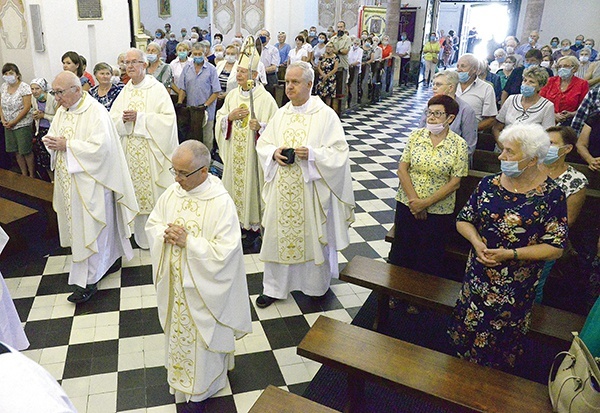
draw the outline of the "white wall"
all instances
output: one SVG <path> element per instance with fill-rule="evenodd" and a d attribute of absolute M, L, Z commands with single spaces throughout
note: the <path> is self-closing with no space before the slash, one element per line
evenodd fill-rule
<path fill-rule="evenodd" d="M 44 77 L 50 82 L 62 69 L 61 58 L 65 51 L 73 50 L 86 57 L 88 61 L 88 71 L 91 71 L 96 62 L 105 61 L 111 64 L 116 64 L 118 54 L 127 49 L 130 45 L 129 12 L 127 2 L 120 0 L 102 0 L 103 20 L 77 20 L 77 6 L 75 1 L 53 0 L 26 0 L 25 5 L 26 18 L 29 29 L 29 41 L 32 41 L 31 19 L 29 13 L 29 4 L 40 4 L 46 51 L 42 52 L 31 51 L 33 64 L 32 77 Z M 9 61 L 17 57 L 15 52 L 7 49 L 3 54 L 3 60 Z M 26 82 L 32 79 L 23 77 Z"/>
<path fill-rule="evenodd" d="M 203 29 L 207 29 L 210 22 L 210 17 L 212 14 L 212 0 L 208 1 L 208 5 L 209 17 L 203 18 L 198 17 L 197 0 L 171 0 L 171 17 L 161 18 L 158 15 L 158 0 L 139 0 L 140 6 L 140 20 L 148 31 L 154 36 L 155 30 L 159 28 L 164 30 L 165 23 L 170 23 L 173 31 L 179 36 L 181 28 L 186 27 L 189 35 L 191 27 L 197 26 Z"/>
<path fill-rule="evenodd" d="M 600 43 L 600 26 L 598 18 L 600 15 L 600 0 L 545 0 L 540 30 L 540 41 L 544 44 L 549 43 L 550 39 L 555 36 L 559 37 L 560 39 L 567 38 L 573 41 L 578 34 L 582 34 L 587 38 L 594 38 L 596 41 L 596 49 Z M 522 41 L 527 38 L 528 33 L 523 33 L 524 17 L 528 0 L 523 0 L 517 30 L 517 37 Z"/>

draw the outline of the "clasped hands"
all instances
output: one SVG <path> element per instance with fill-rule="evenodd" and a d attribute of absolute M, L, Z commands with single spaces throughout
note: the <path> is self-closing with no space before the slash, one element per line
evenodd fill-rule
<path fill-rule="evenodd" d="M 133 110 L 124 110 L 123 112 L 122 119 L 124 123 L 129 122 L 135 122 L 137 119 L 137 111 Z"/>
<path fill-rule="evenodd" d="M 416 220 L 427 220 L 427 209 L 429 205 L 427 201 L 423 199 L 417 198 L 409 199 L 408 204 L 409 209 L 411 213 L 412 213 Z"/>
<path fill-rule="evenodd" d="M 63 137 L 56 137 L 46 136 L 42 138 L 42 141 L 47 148 L 51 150 L 58 151 L 66 151 L 66 139 Z"/>
<path fill-rule="evenodd" d="M 492 249 L 488 249 L 486 245 L 483 241 L 479 241 L 473 244 L 476 254 L 476 260 L 482 264 L 488 267 L 494 267 L 499 265 L 503 262 L 514 258 L 514 254 L 512 250 L 508 249 L 500 248 Z"/>
<path fill-rule="evenodd" d="M 228 121 L 242 120 L 248 116 L 250 112 L 248 108 L 236 108 L 231 111 L 228 116 Z M 261 126 L 257 119 L 250 119 L 249 126 L 251 130 L 256 131 L 260 130 Z"/>
<path fill-rule="evenodd" d="M 169 244 L 176 245 L 182 248 L 186 247 L 187 233 L 185 228 L 179 225 L 168 223 L 168 227 L 164 230 L 164 242 Z"/>
<path fill-rule="evenodd" d="M 280 166 L 284 166 L 289 165 L 284 161 L 288 160 L 286 156 L 282 155 L 282 150 L 287 149 L 285 146 L 283 146 L 276 149 L 273 155 L 273 160 L 275 160 Z M 295 157 L 302 160 L 308 160 L 309 156 L 309 148 L 304 146 L 299 147 L 294 149 Z"/>

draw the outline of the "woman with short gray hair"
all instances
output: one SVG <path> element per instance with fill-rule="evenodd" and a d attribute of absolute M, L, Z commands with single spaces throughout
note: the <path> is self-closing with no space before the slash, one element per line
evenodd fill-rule
<path fill-rule="evenodd" d="M 506 128 L 498 138 L 504 148 L 500 156 L 502 173 L 484 177 L 458 216 L 456 228 L 472 245 L 467 264 L 465 278 L 452 317 L 448 332 L 458 356 L 479 364 L 496 368 L 513 368 L 517 358 L 523 351 L 524 336 L 529 330 L 536 287 L 546 261 L 560 257 L 566 244 L 568 231 L 566 198 L 562 189 L 537 166 L 545 160 L 550 144 L 550 138 L 541 126 L 536 124 L 520 124 Z"/>
<path fill-rule="evenodd" d="M 105 62 L 97 63 L 94 68 L 93 73 L 99 83 L 89 90 L 89 94 L 100 103 L 109 111 L 111 108 L 114 101 L 124 86 L 120 81 L 117 85 L 112 82 L 113 71 L 112 66 Z"/>
<path fill-rule="evenodd" d="M 539 92 L 546 84 L 548 80 L 548 74 L 545 68 L 538 66 L 532 66 L 524 70 L 522 83 L 520 89 L 521 93 L 509 96 L 501 107 L 494 124 L 492 128 L 492 132 L 497 142 L 502 131 L 505 127 L 514 124 L 530 124 L 537 123 L 546 129 L 555 125 L 554 104 L 546 98 L 540 96 Z"/>

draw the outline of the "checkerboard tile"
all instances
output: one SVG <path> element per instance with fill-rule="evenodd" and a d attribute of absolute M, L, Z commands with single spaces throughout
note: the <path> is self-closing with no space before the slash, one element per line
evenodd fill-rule
<path fill-rule="evenodd" d="M 158 319 L 149 252 L 136 249 L 133 259 L 123 263 L 123 269 L 101 281 L 98 292 L 91 301 L 76 307 L 65 300 L 72 289 L 66 284 L 71 258 L 65 251 L 29 263 L 26 268 L 19 268 L 3 273 L 31 344 L 25 354 L 46 368 L 61 384 L 80 412 L 175 412 L 174 398 L 169 394 L 164 366 L 164 339 Z M 257 255 L 245 255 L 245 260 L 251 305 L 253 332 L 236 343 L 236 368 L 229 375 L 228 384 L 207 406 L 209 412 L 247 412 L 265 387 L 270 384 L 301 395 L 321 365 L 296 355 L 296 346 L 319 316 L 323 314 L 349 323 L 369 296 L 370 290 L 334 280 L 324 300 L 317 302 L 297 292 L 265 309 L 256 308 L 254 301 L 262 290 L 262 273 L 264 266 Z M 394 220 L 395 197 L 398 183 L 396 172 L 398 161 L 410 131 L 414 128 L 430 95 L 427 90 L 402 89 L 378 104 L 344 115 L 342 122 L 351 149 L 350 156 L 356 203 L 356 221 L 350 230 L 351 246 L 338 254 L 341 267 L 356 254 L 383 260 L 390 248 L 383 239 Z"/>

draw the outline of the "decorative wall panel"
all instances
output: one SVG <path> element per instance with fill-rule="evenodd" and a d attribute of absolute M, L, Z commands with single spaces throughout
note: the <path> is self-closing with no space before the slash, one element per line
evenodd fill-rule
<path fill-rule="evenodd" d="M 225 35 L 231 31 L 234 26 L 235 22 L 235 15 L 234 0 L 214 0 L 213 5 L 214 23 L 218 32 Z"/>
<path fill-rule="evenodd" d="M 24 6 L 22 0 L 2 0 L 0 3 L 0 35 L 7 49 L 25 49 L 27 42 L 27 27 L 24 15 Z"/>
<path fill-rule="evenodd" d="M 319 26 L 324 27 L 335 26 L 337 0 L 320 0 L 318 6 L 318 14 Z"/>
<path fill-rule="evenodd" d="M 341 18 L 346 24 L 346 28 L 348 31 L 352 29 L 357 26 L 358 22 L 358 16 L 360 4 L 360 0 L 346 0 L 341 2 Z"/>
<path fill-rule="evenodd" d="M 241 0 L 240 4 L 241 6 L 241 20 L 242 24 L 241 27 L 246 30 L 252 35 L 256 35 L 259 30 L 264 27 L 264 0 Z"/>

